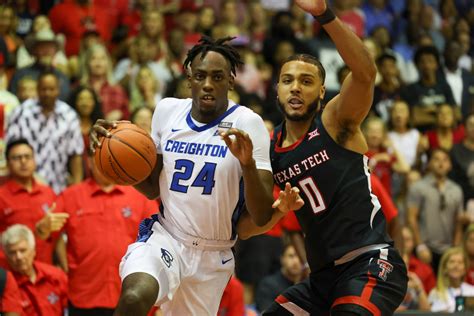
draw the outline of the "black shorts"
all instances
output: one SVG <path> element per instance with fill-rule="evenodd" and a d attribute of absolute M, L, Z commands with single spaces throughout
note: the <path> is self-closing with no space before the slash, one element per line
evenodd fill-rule
<path fill-rule="evenodd" d="M 365 316 L 367 315 L 382 316 L 392 315 L 405 297 L 408 279 L 406 267 L 402 259 L 396 250 L 390 247 L 385 249 L 370 251 L 359 256 L 348 263 L 323 269 L 311 274 L 309 278 L 283 292 L 262 315 L 328 315 L 337 311 L 345 311 Z"/>
<path fill-rule="evenodd" d="M 283 243 L 280 237 L 275 237 L 267 235 L 258 235 L 245 240 L 239 240 L 235 248 L 236 266 L 236 276 L 242 282 L 256 286 L 260 280 L 266 276 L 274 273 L 280 269 L 280 258 L 283 247 Z"/>

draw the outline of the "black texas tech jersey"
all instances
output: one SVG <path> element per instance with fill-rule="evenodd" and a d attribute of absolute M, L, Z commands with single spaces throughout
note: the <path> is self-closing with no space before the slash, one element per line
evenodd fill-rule
<path fill-rule="evenodd" d="M 366 156 L 346 149 L 336 143 L 329 135 L 323 126 L 320 113 L 314 120 L 307 134 L 292 146 L 281 148 L 283 123 L 274 129 L 271 147 L 271 159 L 275 183 L 283 189 L 286 182 L 290 182 L 292 186 L 297 186 L 305 203 L 303 207 L 295 213 L 305 235 L 305 244 L 308 260 L 312 271 L 318 270 L 328 265 L 353 250 L 366 246 L 378 244 L 391 243 L 385 229 L 386 221 L 377 198 L 370 190 L 370 179 Z"/>

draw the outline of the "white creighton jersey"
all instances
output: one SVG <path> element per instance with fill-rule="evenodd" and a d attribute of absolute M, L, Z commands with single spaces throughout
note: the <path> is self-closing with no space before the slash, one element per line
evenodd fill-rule
<path fill-rule="evenodd" d="M 235 238 L 235 227 L 244 203 L 244 196 L 242 170 L 239 161 L 231 152 L 219 135 L 219 130 L 233 128 L 240 129 L 248 133 L 253 143 L 253 157 L 256 162 L 257 169 L 272 170 L 269 155 L 269 134 L 261 118 L 248 108 L 238 105 L 231 101 L 226 112 L 213 122 L 206 124 L 199 123 L 191 117 L 192 99 L 165 98 L 157 104 L 152 121 L 152 137 L 156 145 L 158 153 L 163 155 L 163 168 L 159 180 L 162 203 L 162 214 L 166 221 L 184 233 L 201 238 L 216 240 L 229 240 Z"/>

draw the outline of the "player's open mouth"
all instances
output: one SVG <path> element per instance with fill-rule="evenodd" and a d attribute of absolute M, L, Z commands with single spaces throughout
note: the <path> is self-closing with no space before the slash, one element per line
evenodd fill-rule
<path fill-rule="evenodd" d="M 215 98 L 211 95 L 204 95 L 204 96 L 200 98 L 201 102 L 201 103 L 208 104 L 213 104 L 215 102 Z"/>
<path fill-rule="evenodd" d="M 298 109 L 302 107 L 304 104 L 304 102 L 299 98 L 295 97 L 291 97 L 288 101 L 289 106 L 294 109 Z"/>

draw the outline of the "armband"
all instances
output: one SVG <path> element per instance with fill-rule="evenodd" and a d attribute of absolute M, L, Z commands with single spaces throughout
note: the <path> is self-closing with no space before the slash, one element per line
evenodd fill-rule
<path fill-rule="evenodd" d="M 320 25 L 324 25 L 333 21 L 336 17 L 332 10 L 328 7 L 327 7 L 323 14 L 315 16 L 313 16 L 318 22 Z"/>

